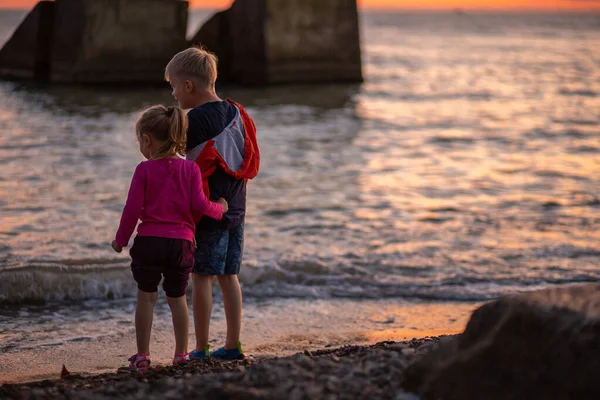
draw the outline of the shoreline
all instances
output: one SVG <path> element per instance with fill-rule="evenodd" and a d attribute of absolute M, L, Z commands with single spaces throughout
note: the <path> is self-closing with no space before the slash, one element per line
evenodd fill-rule
<path fill-rule="evenodd" d="M 471 313 L 479 305 L 472 303 L 418 303 L 395 300 L 365 300 L 360 302 L 341 299 L 303 301 L 297 300 L 278 300 L 271 303 L 245 304 L 242 340 L 245 353 L 255 359 L 265 359 L 289 356 L 299 352 L 324 350 L 349 345 L 367 346 L 384 341 L 398 341 L 461 333 Z M 93 375 L 116 371 L 127 364 L 127 358 L 135 352 L 135 331 L 131 315 L 129 325 L 124 325 L 121 320 L 114 326 L 125 326 L 121 331 L 95 337 L 89 335 L 88 331 L 101 326 L 92 324 L 86 332 L 74 332 L 71 340 L 44 342 L 40 345 L 21 348 L 0 354 L 0 383 L 21 383 L 59 378 L 63 363 L 71 373 Z M 173 336 L 169 313 L 158 313 L 154 319 L 151 347 L 153 367 L 170 365 L 172 354 Z M 214 316 L 211 326 L 211 349 L 219 348 L 225 333 L 225 321 L 223 311 L 220 305 L 215 304 Z M 75 320 L 72 327 L 66 326 L 65 331 L 80 329 L 81 323 Z M 193 349 L 195 336 L 191 329 L 189 349 Z M 47 331 L 54 326 L 41 327 Z M 101 320 L 95 324 L 108 324 Z M 26 341 L 32 342 L 31 335 Z M 49 334 L 44 331 L 39 334 Z"/>
<path fill-rule="evenodd" d="M 143 374 L 123 367 L 115 372 L 95 375 L 71 373 L 63 378 L 32 382 L 0 385 L 0 398 L 59 399 L 129 398 L 133 397 L 156 399 L 168 397 L 190 395 L 199 390 L 203 391 L 203 398 L 275 399 L 284 397 L 293 399 L 309 397 L 314 399 L 327 398 L 333 394 L 339 399 L 362 398 L 417 399 L 413 395 L 400 390 L 400 376 L 413 359 L 430 351 L 440 342 L 453 336 L 418 338 L 402 342 L 387 341 L 368 346 L 351 345 L 337 348 L 325 348 L 282 357 L 257 358 L 251 357 L 239 361 L 219 362 L 212 360 L 198 360 L 176 366 L 161 366 L 153 367 Z"/>

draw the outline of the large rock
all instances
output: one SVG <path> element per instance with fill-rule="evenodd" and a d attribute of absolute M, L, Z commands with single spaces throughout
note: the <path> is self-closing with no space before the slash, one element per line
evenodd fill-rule
<path fill-rule="evenodd" d="M 176 0 L 57 0 L 51 3 L 42 2 L 27 16 L 0 54 L 0 77 L 46 78 L 54 82 L 111 83 L 163 82 L 164 68 L 173 55 L 187 46 L 186 36 L 188 2 Z M 16 70 L 15 65 L 22 67 Z"/>
<path fill-rule="evenodd" d="M 55 3 L 51 1 L 40 1 L 26 17 L 0 51 L 0 77 L 22 79 L 39 79 L 44 80 L 48 77 L 50 65 L 49 64 L 53 33 L 54 7 Z"/>
<path fill-rule="evenodd" d="M 473 313 L 464 333 L 418 361 L 409 368 L 403 378 L 403 388 L 422 395 L 422 400 L 433 399 L 488 399 L 600 399 L 600 285 L 593 284 L 584 286 L 572 286 L 510 296 L 484 305 Z"/>
<path fill-rule="evenodd" d="M 192 44 L 202 45 L 216 53 L 220 60 L 219 72 L 222 79 L 245 84 L 307 83 L 320 82 L 361 82 L 362 78 L 358 15 L 356 0 L 236 0 L 230 9 L 216 14 L 202 27 L 192 40 Z"/>

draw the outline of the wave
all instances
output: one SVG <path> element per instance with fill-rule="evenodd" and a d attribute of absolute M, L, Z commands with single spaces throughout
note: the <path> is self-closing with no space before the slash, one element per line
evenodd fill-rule
<path fill-rule="evenodd" d="M 570 283 L 597 281 L 598 275 L 592 272 L 588 274 L 563 272 L 559 277 L 540 276 L 536 277 L 472 275 L 467 272 L 440 276 L 430 266 L 395 268 L 396 274 L 379 274 L 375 265 L 363 266 L 350 263 L 344 266 L 332 265 L 324 260 L 292 260 L 260 264 L 249 263 L 242 268 L 240 279 L 246 297 L 258 299 L 275 298 L 344 298 L 360 299 L 399 298 L 444 301 L 483 301 L 519 291 Z M 137 287 L 127 266 L 122 264 L 83 266 L 76 262 L 69 266 L 45 265 L 32 265 L 0 269 L 0 303 L 7 305 L 22 304 L 42 304 L 52 302 L 76 302 L 89 299 L 111 300 L 136 296 Z M 596 252 L 579 254 L 579 256 L 597 256 Z"/>
<path fill-rule="evenodd" d="M 136 284 L 131 277 L 130 269 L 123 265 L 107 265 L 85 266 L 71 265 L 67 266 L 61 265 L 31 265 L 20 267 L 15 267 L 0 270 L 0 303 L 42 303 L 52 301 L 64 301 L 97 298 L 111 299 L 130 296 L 135 293 Z"/>

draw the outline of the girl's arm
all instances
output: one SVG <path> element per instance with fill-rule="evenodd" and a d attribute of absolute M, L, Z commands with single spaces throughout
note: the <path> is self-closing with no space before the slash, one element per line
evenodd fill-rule
<path fill-rule="evenodd" d="M 116 234 L 115 242 L 119 247 L 126 247 L 135 228 L 142 211 L 144 203 L 145 183 L 145 173 L 141 166 L 143 164 L 139 164 L 134 173 L 131 183 L 126 203 L 122 215 L 119 228 Z"/>
<path fill-rule="evenodd" d="M 192 211 L 195 221 L 199 221 L 203 214 L 216 220 L 221 220 L 222 216 L 226 209 L 226 206 L 218 202 L 212 202 L 204 195 L 201 173 L 199 167 L 194 162 L 194 167 L 192 170 L 191 189 Z"/>

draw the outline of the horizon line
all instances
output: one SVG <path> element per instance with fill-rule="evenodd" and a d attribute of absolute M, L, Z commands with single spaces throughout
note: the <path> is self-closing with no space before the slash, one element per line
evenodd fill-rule
<path fill-rule="evenodd" d="M 424 7 L 420 8 L 410 7 L 396 7 L 374 6 L 358 6 L 359 11 L 378 12 L 386 12 L 423 13 L 496 13 L 500 12 L 517 13 L 574 13 L 578 14 L 585 13 L 592 13 L 596 14 L 600 13 L 600 8 L 544 8 L 522 7 L 493 8 L 481 7 L 477 8 L 473 7 Z M 196 6 L 188 8 L 191 11 L 220 11 L 225 10 L 229 7 L 209 7 Z M 29 11 L 33 8 L 21 7 L 0 7 L 0 11 Z"/>

